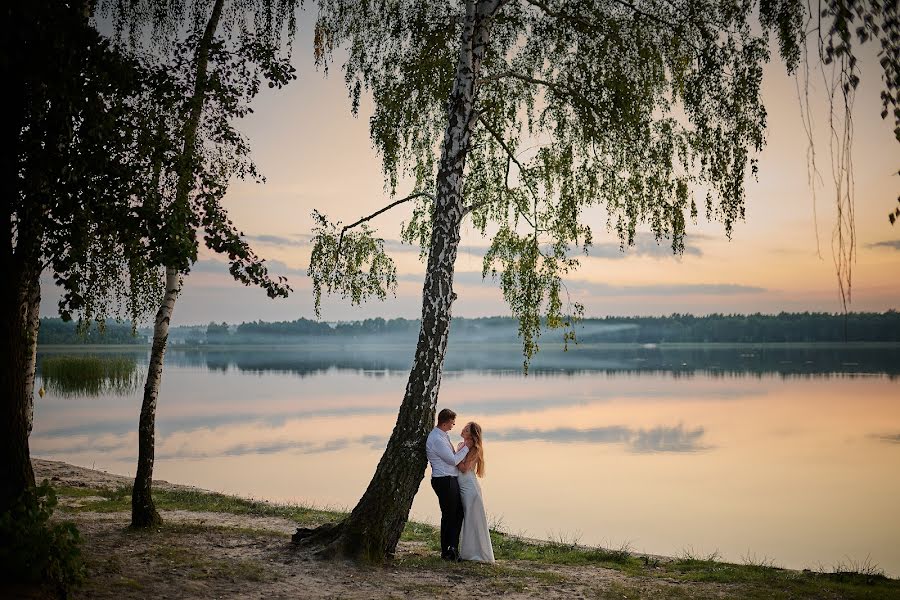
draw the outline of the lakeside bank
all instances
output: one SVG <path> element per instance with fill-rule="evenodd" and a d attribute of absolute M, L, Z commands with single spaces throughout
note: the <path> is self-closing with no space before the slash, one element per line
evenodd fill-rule
<path fill-rule="evenodd" d="M 835 565 L 830 573 L 779 569 L 772 558 L 747 557 L 742 564 L 720 562 L 713 556 L 660 557 L 633 553 L 628 548 L 608 549 L 587 547 L 565 540 L 541 542 L 492 531 L 497 564 L 447 564 L 438 559 L 436 528 L 426 524 L 409 522 L 394 559 L 380 567 L 343 562 L 320 561 L 290 545 L 290 535 L 298 525 L 313 526 L 342 517 L 340 513 L 308 507 L 278 504 L 220 494 L 161 481 L 155 482 L 154 495 L 165 523 L 158 531 L 130 532 L 130 478 L 53 461 L 33 460 L 38 480 L 49 479 L 60 500 L 54 519 L 73 521 L 81 531 L 87 578 L 72 596 L 78 598 L 208 598 L 349 598 L 444 597 L 577 598 L 771 598 L 900 599 L 900 580 L 886 578 L 873 564 Z"/>

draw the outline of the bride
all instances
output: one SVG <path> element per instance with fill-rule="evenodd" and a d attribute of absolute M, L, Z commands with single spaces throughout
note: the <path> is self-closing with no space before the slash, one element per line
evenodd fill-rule
<path fill-rule="evenodd" d="M 479 424 L 470 421 L 463 429 L 461 433 L 464 441 L 459 444 L 471 446 L 466 458 L 458 465 L 459 473 L 458 481 L 464 513 L 464 519 L 460 538 L 459 555 L 460 559 L 465 560 L 494 563 L 494 556 L 479 483 L 476 477 L 484 477 L 484 455 L 482 439 L 482 430 Z"/>

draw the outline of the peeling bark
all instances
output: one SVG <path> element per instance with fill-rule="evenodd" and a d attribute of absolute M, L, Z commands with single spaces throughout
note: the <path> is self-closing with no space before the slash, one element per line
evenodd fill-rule
<path fill-rule="evenodd" d="M 348 518 L 340 523 L 313 530 L 298 530 L 293 540 L 303 545 L 321 546 L 323 556 L 347 556 L 379 561 L 394 554 L 426 467 L 425 440 L 433 426 L 451 319 L 451 308 L 456 296 L 453 290 L 453 277 L 460 235 L 460 226 L 465 210 L 463 199 L 463 175 L 472 127 L 477 116 L 475 108 L 476 82 L 489 38 L 493 17 L 502 2 L 496 0 L 467 3 L 455 81 L 448 103 L 448 118 L 436 182 L 435 211 L 423 295 L 421 325 L 414 361 L 395 427 L 374 476 L 364 494 Z"/>

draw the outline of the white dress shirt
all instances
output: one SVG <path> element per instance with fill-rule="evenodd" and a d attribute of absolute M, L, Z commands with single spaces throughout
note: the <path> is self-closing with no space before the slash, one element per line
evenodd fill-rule
<path fill-rule="evenodd" d="M 459 476 L 457 465 L 468 455 L 469 448 L 465 446 L 456 452 L 448 433 L 436 427 L 429 434 L 426 441 L 426 454 L 432 470 L 432 477 Z"/>

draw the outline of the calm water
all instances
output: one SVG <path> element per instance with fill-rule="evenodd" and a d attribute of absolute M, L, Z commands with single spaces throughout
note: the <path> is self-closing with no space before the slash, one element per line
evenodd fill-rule
<path fill-rule="evenodd" d="M 454 438 L 467 420 L 478 420 L 485 430 L 487 470 L 483 485 L 488 515 L 507 530 L 535 537 L 558 537 L 667 555 L 720 553 L 725 560 L 767 557 L 788 568 L 830 568 L 839 562 L 872 560 L 892 576 L 900 576 L 900 515 L 900 348 L 770 348 L 750 347 L 669 349 L 647 348 L 587 348 L 542 354 L 526 378 L 513 347 L 460 347 L 452 348 L 441 389 L 441 404 L 459 412 Z M 156 478 L 254 497 L 351 508 L 363 493 L 394 424 L 411 360 L 410 347 L 332 347 L 206 352 L 169 351 L 159 405 Z M 51 394 L 37 400 L 32 454 L 128 475 L 133 474 L 140 396 L 64 398 Z M 422 486 L 413 506 L 413 518 L 436 522 L 440 511 L 429 485 Z M 145 364 L 145 349 L 132 354 Z"/>

